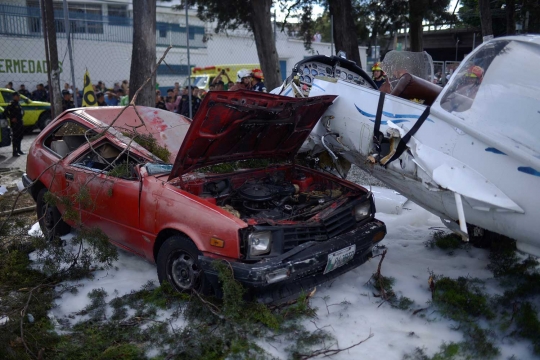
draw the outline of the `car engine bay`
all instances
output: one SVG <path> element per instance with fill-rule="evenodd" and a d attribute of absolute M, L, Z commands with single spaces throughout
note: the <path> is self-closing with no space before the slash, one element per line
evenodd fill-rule
<path fill-rule="evenodd" d="M 271 172 L 248 172 L 251 174 L 241 174 L 216 179 L 208 178 L 202 184 L 197 182 L 188 184 L 188 191 L 197 195 L 237 217 L 247 222 L 264 223 L 291 222 L 308 221 L 327 208 L 336 207 L 347 202 L 347 200 L 362 194 L 359 190 L 343 186 L 320 175 L 313 174 L 302 171 L 277 171 Z"/>

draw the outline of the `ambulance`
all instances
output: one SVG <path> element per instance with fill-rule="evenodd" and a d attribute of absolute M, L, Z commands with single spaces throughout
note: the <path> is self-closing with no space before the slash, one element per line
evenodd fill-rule
<path fill-rule="evenodd" d="M 226 64 L 224 65 L 218 65 L 203 67 L 193 67 L 191 75 L 191 85 L 208 91 L 212 82 L 218 75 L 222 74 L 222 80 L 226 85 L 229 80 L 234 83 L 237 82 L 237 71 L 241 69 L 246 69 L 251 70 L 256 69 L 260 69 L 260 64 Z M 183 86 L 188 86 L 188 80 L 186 77 Z"/>

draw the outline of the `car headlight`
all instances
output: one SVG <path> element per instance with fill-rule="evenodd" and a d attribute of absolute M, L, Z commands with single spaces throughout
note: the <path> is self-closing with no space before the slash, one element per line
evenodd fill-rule
<path fill-rule="evenodd" d="M 365 219 L 366 218 L 370 215 L 371 205 L 370 201 L 367 201 L 362 203 L 355 206 L 354 209 L 354 214 L 356 221 L 360 221 Z"/>
<path fill-rule="evenodd" d="M 248 240 L 250 251 L 250 255 L 255 256 L 265 254 L 270 252 L 271 248 L 272 236 L 272 232 L 268 231 L 257 231 L 252 233 L 248 236 Z"/>

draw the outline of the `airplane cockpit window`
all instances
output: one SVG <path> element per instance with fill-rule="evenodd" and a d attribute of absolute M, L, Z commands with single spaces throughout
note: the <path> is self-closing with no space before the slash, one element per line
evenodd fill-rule
<path fill-rule="evenodd" d="M 461 66 L 449 85 L 449 89 L 446 93 L 441 101 L 441 107 L 450 112 L 463 112 L 470 109 L 483 82 L 489 68 L 495 57 L 499 55 L 504 49 L 509 41 L 500 41 L 486 46 L 472 57 L 468 59 L 466 63 Z"/>
<path fill-rule="evenodd" d="M 443 109 L 455 115 L 471 126 L 498 134 L 515 142 L 518 147 L 522 145 L 532 150 L 536 153 L 540 153 L 540 114 L 540 71 L 538 71 L 538 60 L 540 56 L 540 44 L 524 37 L 519 39 L 495 39 L 485 44 L 468 58 L 464 64 L 460 65 L 458 72 L 451 78 L 448 89 L 443 95 L 440 104 Z"/>

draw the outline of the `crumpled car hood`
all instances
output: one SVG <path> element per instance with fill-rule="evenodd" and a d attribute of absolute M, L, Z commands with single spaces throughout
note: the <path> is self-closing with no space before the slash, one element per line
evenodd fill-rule
<path fill-rule="evenodd" d="M 306 98 L 293 98 L 251 91 L 242 90 L 229 92 L 211 91 L 205 96 L 178 152 L 169 180 L 191 171 L 197 168 L 225 162 L 258 158 L 274 158 L 286 160 L 294 157 L 320 118 L 337 96 L 329 95 Z"/>

